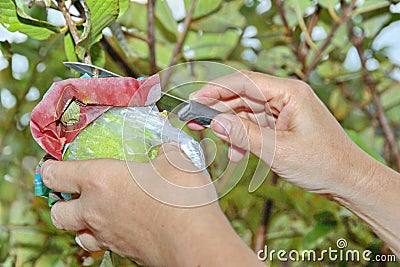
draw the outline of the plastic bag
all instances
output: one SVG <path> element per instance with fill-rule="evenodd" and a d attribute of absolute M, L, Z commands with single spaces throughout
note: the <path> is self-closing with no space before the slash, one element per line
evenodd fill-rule
<path fill-rule="evenodd" d="M 199 144 L 184 132 L 179 129 L 172 126 L 165 115 L 161 113 L 154 107 L 129 107 L 121 108 L 120 107 L 110 109 L 80 132 L 79 134 L 66 148 L 63 156 L 63 160 L 84 160 L 94 158 L 111 158 L 139 162 L 147 162 L 155 158 L 158 152 L 158 147 L 163 143 L 176 142 L 195 165 L 200 169 L 204 169 L 205 162 L 202 150 Z"/>

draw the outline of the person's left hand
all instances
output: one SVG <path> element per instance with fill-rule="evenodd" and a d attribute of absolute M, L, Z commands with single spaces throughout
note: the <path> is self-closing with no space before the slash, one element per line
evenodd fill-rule
<path fill-rule="evenodd" d="M 217 204 L 213 204 L 199 209 L 182 209 L 169 206 L 162 203 L 149 196 L 138 187 L 128 170 L 127 165 L 124 161 L 109 159 L 96 159 L 85 161 L 68 161 L 64 162 L 50 161 L 45 162 L 41 169 L 43 180 L 46 186 L 56 191 L 80 194 L 79 198 L 71 201 L 61 201 L 52 206 L 51 215 L 54 225 L 59 229 L 77 231 L 77 240 L 86 250 L 95 251 L 103 249 L 110 249 L 121 255 L 131 258 L 138 258 L 152 265 L 167 257 L 160 252 L 167 251 L 170 246 L 165 240 L 172 241 L 166 236 L 172 232 L 177 236 L 173 239 L 184 238 L 186 226 L 182 230 L 181 225 L 189 225 L 196 221 L 190 219 L 197 213 L 204 213 L 208 216 L 223 217 Z M 174 183 L 189 185 L 209 182 L 209 178 L 203 172 L 198 172 L 186 177 L 168 162 L 168 158 L 180 158 L 188 168 L 195 168 L 191 162 L 180 153 L 179 149 L 169 144 L 161 150 L 159 156 L 151 163 L 129 163 L 134 170 L 136 175 L 151 179 L 157 178 L 157 169 L 162 169 L 165 178 Z"/>
<path fill-rule="evenodd" d="M 94 251 L 108 249 L 131 259 L 137 259 L 151 266 L 159 266 L 218 265 L 226 260 L 225 256 L 221 253 L 217 255 L 207 256 L 220 247 L 229 246 L 226 250 L 229 254 L 232 249 L 244 246 L 234 232 L 219 207 L 218 202 L 195 208 L 187 208 L 175 207 L 161 203 L 141 190 L 132 177 L 124 161 L 109 159 L 96 159 L 84 161 L 68 161 L 64 162 L 48 161 L 43 164 L 41 172 L 45 185 L 56 191 L 79 194 L 79 198 L 69 201 L 59 201 L 52 208 L 51 213 L 52 221 L 57 228 L 77 232 L 77 241 L 85 250 Z M 182 186 L 192 187 L 206 184 L 211 181 L 206 174 L 196 169 L 190 160 L 182 154 L 176 146 L 170 145 L 164 145 L 157 158 L 150 163 L 128 163 L 133 176 L 153 181 L 162 177 L 172 183 Z M 254 260 L 246 247 L 244 248 L 249 260 Z M 216 194 L 205 191 L 205 198 L 209 198 L 209 194 Z M 240 256 L 236 261 L 239 262 L 247 257 Z M 164 194 L 170 194 L 166 186 Z"/>

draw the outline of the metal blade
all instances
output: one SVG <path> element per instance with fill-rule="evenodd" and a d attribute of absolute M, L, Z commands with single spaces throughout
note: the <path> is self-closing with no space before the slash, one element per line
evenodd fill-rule
<path fill-rule="evenodd" d="M 112 72 L 96 66 L 88 64 L 77 62 L 64 62 L 64 65 L 72 69 L 73 69 L 82 74 L 87 74 L 92 76 L 93 77 L 103 78 L 118 77 L 122 77 L 122 76 Z"/>

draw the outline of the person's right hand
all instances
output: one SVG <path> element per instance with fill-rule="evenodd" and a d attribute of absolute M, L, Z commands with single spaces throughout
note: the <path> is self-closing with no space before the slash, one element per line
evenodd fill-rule
<path fill-rule="evenodd" d="M 357 183 L 360 177 L 366 177 L 374 167 L 373 161 L 365 160 L 366 156 L 350 139 L 335 119 L 306 83 L 297 80 L 280 78 L 254 72 L 242 71 L 213 81 L 191 96 L 191 99 L 210 106 L 225 113 L 215 117 L 211 125 L 213 132 L 222 139 L 231 144 L 229 157 L 233 161 L 238 161 L 242 159 L 245 152 L 250 151 L 271 166 L 272 170 L 290 182 L 309 191 L 324 194 L 335 195 Z M 194 130 L 199 127 L 192 123 L 188 126 Z"/>

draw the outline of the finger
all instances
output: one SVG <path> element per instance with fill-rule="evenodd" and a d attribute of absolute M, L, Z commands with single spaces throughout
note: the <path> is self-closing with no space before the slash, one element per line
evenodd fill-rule
<path fill-rule="evenodd" d="M 212 108 L 220 111 L 226 113 L 232 113 L 243 110 L 247 110 L 253 112 L 270 112 L 268 107 L 266 110 L 266 103 L 261 101 L 245 98 L 247 97 L 237 97 L 239 98 L 234 98 L 227 100 L 219 101 L 213 104 L 209 105 Z"/>
<path fill-rule="evenodd" d="M 263 100 L 267 101 L 262 91 L 258 86 L 262 77 L 262 80 L 268 79 L 272 79 L 272 76 L 268 76 L 263 74 L 259 74 L 254 72 L 245 71 L 241 71 L 225 76 L 221 77 L 212 81 L 207 84 L 201 89 L 190 96 L 191 99 L 198 99 L 199 102 L 206 104 L 210 104 L 215 103 L 219 100 L 226 100 L 240 96 L 242 97 L 246 96 L 253 99 Z"/>
<path fill-rule="evenodd" d="M 87 251 L 94 252 L 103 250 L 103 249 L 100 245 L 98 240 L 95 237 L 91 231 L 86 229 L 87 230 L 82 230 L 77 232 L 76 235 L 75 240 L 78 245 L 82 248 Z"/>
<path fill-rule="evenodd" d="M 58 192 L 71 193 L 80 193 L 80 184 L 82 179 L 86 177 L 84 168 L 82 167 L 83 163 L 82 161 L 59 161 L 49 160 L 44 162 L 41 168 L 41 174 L 44 184 L 49 188 L 54 190 Z"/>
<path fill-rule="evenodd" d="M 187 124 L 187 127 L 192 130 L 197 131 L 203 130 L 206 128 L 203 125 L 197 122 L 193 121 L 189 121 Z"/>
<path fill-rule="evenodd" d="M 230 160 L 230 161 L 235 162 L 240 162 L 244 157 L 246 153 L 246 150 L 243 149 L 232 145 L 229 149 L 228 156 Z"/>
<path fill-rule="evenodd" d="M 273 157 L 275 146 L 275 132 L 273 129 L 262 127 L 258 124 L 251 121 L 232 114 L 223 114 L 218 116 L 212 121 L 211 127 L 214 133 L 222 139 L 237 147 L 251 152 L 268 163 L 271 163 Z"/>
<path fill-rule="evenodd" d="M 52 221 L 56 228 L 69 231 L 78 231 L 86 228 L 86 224 L 82 218 L 81 210 L 79 204 L 79 199 L 68 201 L 59 201 L 55 203 L 51 210 L 51 217 Z"/>

